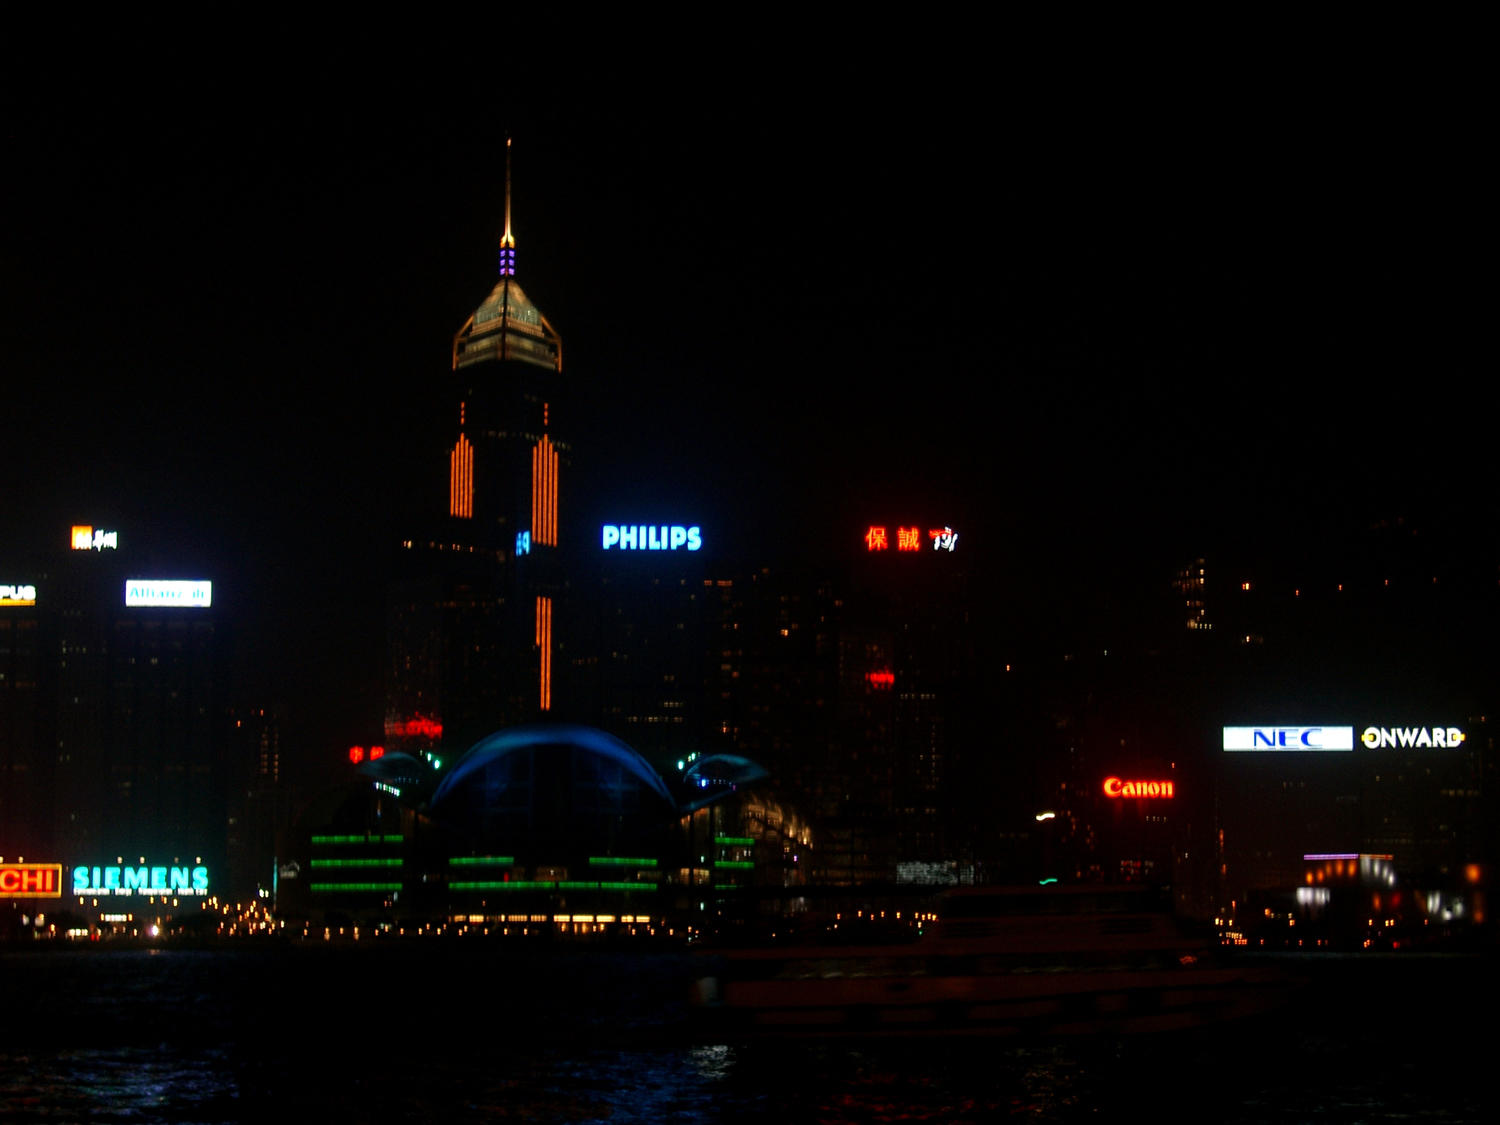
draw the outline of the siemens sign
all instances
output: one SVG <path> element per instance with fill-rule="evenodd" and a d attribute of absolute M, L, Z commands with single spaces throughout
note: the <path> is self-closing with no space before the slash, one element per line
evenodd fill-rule
<path fill-rule="evenodd" d="M 1354 747 L 1354 732 L 1351 726 L 1259 726 L 1255 727 L 1223 727 L 1223 751 L 1351 751 Z"/>
<path fill-rule="evenodd" d="M 83 896 L 155 896 L 160 895 L 207 896 L 209 882 L 207 869 L 203 866 L 143 866 L 77 866 L 72 871 L 73 894 Z"/>
<path fill-rule="evenodd" d="M 672 551 L 683 549 L 696 552 L 702 547 L 700 526 L 662 525 L 602 525 L 602 550 L 624 550 Z"/>

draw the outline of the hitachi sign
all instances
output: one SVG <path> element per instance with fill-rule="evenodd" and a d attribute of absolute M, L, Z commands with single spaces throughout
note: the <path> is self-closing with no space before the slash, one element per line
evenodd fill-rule
<path fill-rule="evenodd" d="M 0 898 L 60 898 L 62 893 L 61 863 L 6 863 L 0 865 Z"/>
<path fill-rule="evenodd" d="M 689 551 L 698 551 L 702 547 L 700 526 L 662 525 L 602 525 L 602 550 L 676 550 L 684 548 Z"/>
<path fill-rule="evenodd" d="M 1418 728 L 1381 728 L 1370 726 L 1361 733 L 1361 741 L 1364 747 L 1372 749 L 1395 748 L 1455 748 L 1461 745 L 1466 736 L 1461 729 L 1450 727 Z"/>
<path fill-rule="evenodd" d="M 1266 726 L 1262 727 L 1223 727 L 1223 750 L 1228 751 L 1348 751 L 1353 749 L 1353 728 L 1345 726 Z"/>

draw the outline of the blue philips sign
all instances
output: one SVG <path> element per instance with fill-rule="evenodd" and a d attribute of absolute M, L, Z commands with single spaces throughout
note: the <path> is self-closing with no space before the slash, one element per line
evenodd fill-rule
<path fill-rule="evenodd" d="M 673 551 L 681 549 L 696 551 L 702 549 L 700 526 L 664 525 L 607 525 L 602 526 L 602 550 L 620 550 Z"/>

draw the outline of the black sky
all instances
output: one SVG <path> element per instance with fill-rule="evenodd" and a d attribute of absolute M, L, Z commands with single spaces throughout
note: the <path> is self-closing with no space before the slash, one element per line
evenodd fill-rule
<path fill-rule="evenodd" d="M 435 452 L 414 438 L 445 371 L 452 334 L 493 285 L 504 181 L 504 134 L 514 134 L 518 279 L 560 332 L 575 402 L 580 493 L 607 509 L 716 521 L 723 539 L 769 555 L 833 551 L 854 527 L 901 507 L 963 526 L 1001 587 L 1045 603 L 1086 573 L 1121 591 L 1182 557 L 1337 531 L 1391 510 L 1422 511 L 1483 538 L 1495 527 L 1486 318 L 1493 241 L 1475 88 L 1461 62 L 1275 56 L 1231 65 L 1210 56 L 1191 67 L 1033 60 L 1023 69 L 972 50 L 914 68 L 801 56 L 692 67 L 436 67 L 306 50 L 299 58 L 182 67 L 170 58 L 21 62 L 5 82 L 3 543 L 26 552 L 71 521 L 110 521 L 207 556 L 231 604 L 266 606 L 242 630 L 264 692 L 302 681 L 346 696 L 379 645 L 378 583 L 387 547 Z"/>

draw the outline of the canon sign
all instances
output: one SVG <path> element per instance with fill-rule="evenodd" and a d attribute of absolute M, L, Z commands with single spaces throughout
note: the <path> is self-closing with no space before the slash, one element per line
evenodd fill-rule
<path fill-rule="evenodd" d="M 1223 750 L 1228 751 L 1351 751 L 1354 747 L 1352 726 L 1257 726 L 1253 727 L 1223 727 Z"/>

